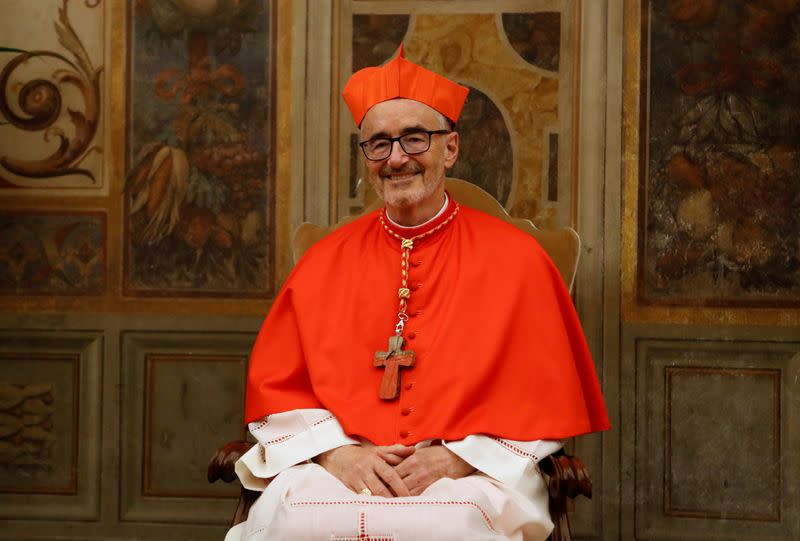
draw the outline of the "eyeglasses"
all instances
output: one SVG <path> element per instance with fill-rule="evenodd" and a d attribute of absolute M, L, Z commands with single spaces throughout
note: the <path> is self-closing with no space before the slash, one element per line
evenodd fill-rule
<path fill-rule="evenodd" d="M 423 130 L 407 133 L 400 136 L 391 138 L 385 137 L 379 137 L 360 142 L 359 145 L 367 159 L 373 161 L 379 161 L 388 158 L 391 154 L 393 148 L 394 142 L 398 142 L 405 153 L 409 155 L 414 155 L 423 153 L 429 150 L 431 142 L 431 136 L 435 134 L 444 134 L 451 133 L 451 130 L 442 129 L 440 130 Z"/>

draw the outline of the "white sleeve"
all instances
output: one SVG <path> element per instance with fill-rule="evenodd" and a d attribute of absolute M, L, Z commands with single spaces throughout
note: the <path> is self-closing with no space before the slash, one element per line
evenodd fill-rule
<path fill-rule="evenodd" d="M 559 450 L 562 446 L 562 442 L 550 440 L 520 441 L 498 438 L 482 435 L 470 435 L 462 440 L 443 442 L 444 446 L 481 472 L 527 495 L 538 489 L 541 479 L 537 463 L 547 456 Z"/>
<path fill-rule="evenodd" d="M 235 463 L 235 471 L 244 487 L 253 490 L 263 490 L 271 478 L 285 469 L 305 461 L 331 449 L 350 444 L 359 444 L 359 442 L 347 436 L 333 414 L 324 409 L 302 409 L 265 416 L 262 420 L 248 424 L 249 431 L 258 442 Z"/>

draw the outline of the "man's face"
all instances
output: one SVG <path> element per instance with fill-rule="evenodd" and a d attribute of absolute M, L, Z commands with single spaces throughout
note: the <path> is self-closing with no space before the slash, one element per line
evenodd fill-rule
<path fill-rule="evenodd" d="M 394 143 L 389 157 L 379 161 L 365 160 L 368 179 L 381 199 L 390 207 L 405 209 L 412 207 L 423 207 L 440 204 L 444 188 L 445 171 L 454 164 L 458 154 L 458 134 L 454 132 L 432 136 L 429 150 L 420 154 L 407 155 L 398 142 Z M 361 139 L 366 140 L 376 137 L 396 137 L 415 130 L 438 130 L 444 127 L 437 112 L 425 104 L 410 99 L 393 99 L 376 104 L 366 113 L 361 126 Z"/>

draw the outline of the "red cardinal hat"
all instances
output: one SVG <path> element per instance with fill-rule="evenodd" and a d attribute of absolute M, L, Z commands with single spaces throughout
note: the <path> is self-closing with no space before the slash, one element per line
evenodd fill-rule
<path fill-rule="evenodd" d="M 368 110 L 378 103 L 396 98 L 407 98 L 426 104 L 456 123 L 459 117 L 468 93 L 469 89 L 405 59 L 402 43 L 396 57 L 385 65 L 377 67 L 368 67 L 360 70 L 352 75 L 345 86 L 342 94 L 355 122 L 359 127 Z"/>

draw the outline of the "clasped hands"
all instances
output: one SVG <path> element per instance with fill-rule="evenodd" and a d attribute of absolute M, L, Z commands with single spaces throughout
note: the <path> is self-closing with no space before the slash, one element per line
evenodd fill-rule
<path fill-rule="evenodd" d="M 442 445 L 434 445 L 418 449 L 414 447 L 398 444 L 387 446 L 376 446 L 368 443 L 360 445 L 347 445 L 333 449 L 318 455 L 315 461 L 357 494 L 367 489 L 374 495 L 386 497 L 419 495 L 434 482 L 444 477 L 456 479 L 473 473 L 476 469 Z"/>

